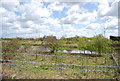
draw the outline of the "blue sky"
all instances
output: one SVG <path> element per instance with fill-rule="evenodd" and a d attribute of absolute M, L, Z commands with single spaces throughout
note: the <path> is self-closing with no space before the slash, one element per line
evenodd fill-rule
<path fill-rule="evenodd" d="M 2 36 L 0 37 L 25 37 L 29 38 L 30 37 L 34 38 L 38 37 L 42 37 L 46 35 L 54 35 L 58 37 L 56 38 L 59 38 L 63 36 L 67 37 L 82 36 L 91 37 L 97 34 L 104 34 L 103 31 L 104 31 L 104 27 L 107 29 L 105 35 L 107 37 L 109 37 L 111 35 L 118 35 L 118 27 L 117 22 L 118 24 L 118 19 L 117 14 L 118 16 L 117 4 L 119 0 L 117 0 L 109 2 L 108 0 L 93 2 L 86 2 L 88 1 L 80 2 L 40 2 L 40 0 L 22 0 L 22 2 L 18 0 L 12 0 L 6 1 L 8 0 L 2 0 L 1 3 L 0 10 L 1 20 L 0 24 L 2 28 Z"/>

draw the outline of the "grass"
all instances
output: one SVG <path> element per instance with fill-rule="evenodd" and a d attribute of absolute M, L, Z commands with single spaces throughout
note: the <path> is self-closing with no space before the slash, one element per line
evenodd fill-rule
<path fill-rule="evenodd" d="M 43 41 L 39 41 L 29 40 L 30 41 L 26 40 L 22 40 L 21 43 L 24 44 L 29 44 L 27 43 L 32 44 L 41 44 L 42 42 Z"/>
<path fill-rule="evenodd" d="M 4 68 L 3 71 L 3 76 L 7 76 L 8 78 L 23 79 L 114 79 L 113 76 L 114 78 L 114 74 L 109 73 L 105 73 L 97 72 L 99 73 L 91 72 L 75 71 L 64 70 L 60 70 L 46 69 L 35 68 L 27 67 L 10 66 L 8 66 L 4 65 L 3 68 Z"/>
<path fill-rule="evenodd" d="M 3 65 L 3 76 L 8 77 L 6 78 L 25 79 L 114 79 L 116 77 L 115 74 L 116 73 L 110 73 L 98 72 L 82 71 L 69 70 L 53 69 L 46 69 L 30 67 L 22 66 L 13 66 Z M 49 63 L 53 63 L 62 64 L 60 63 L 68 64 L 85 65 L 97 65 L 110 66 L 114 66 L 114 65 L 111 59 L 107 58 L 108 59 L 102 58 L 97 58 L 99 59 L 93 58 L 88 58 L 90 59 L 82 58 L 78 58 L 70 57 L 66 58 L 62 57 L 55 57 L 47 56 L 49 57 L 42 56 L 38 56 L 37 60 L 36 58 L 35 60 L 35 56 L 27 55 L 16 55 L 14 59 L 12 60 L 18 60 L 25 61 L 23 60 L 30 62 L 28 61 L 40 62 Z M 81 67 L 71 66 L 55 65 L 45 65 L 37 63 L 35 64 L 29 63 L 25 63 L 11 62 L 14 64 L 27 65 L 36 66 L 49 67 L 53 67 L 68 68 L 82 70 L 80 69 L 93 70 L 104 70 L 113 71 L 116 70 L 112 68 L 108 68 L 92 67 Z M 54 54 L 60 56 L 62 55 L 63 56 L 69 56 L 68 54 L 56 53 Z"/>

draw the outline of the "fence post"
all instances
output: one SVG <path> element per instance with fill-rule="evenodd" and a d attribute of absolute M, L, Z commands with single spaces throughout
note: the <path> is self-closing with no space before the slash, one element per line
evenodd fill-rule
<path fill-rule="evenodd" d="M 119 75 L 120 77 L 120 68 L 118 63 L 115 58 L 113 54 L 112 54 L 111 58 L 116 66 L 117 66 L 117 71 L 116 76 L 117 74 L 116 79 L 118 79 L 118 81 L 120 80 Z"/>
<path fill-rule="evenodd" d="M 114 62 L 117 67 L 117 70 L 120 75 L 120 68 L 118 63 L 115 58 L 113 54 L 112 55 L 111 60 L 112 58 Z"/>

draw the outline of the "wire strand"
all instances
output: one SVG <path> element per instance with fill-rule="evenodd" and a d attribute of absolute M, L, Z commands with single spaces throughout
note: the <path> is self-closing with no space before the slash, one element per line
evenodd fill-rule
<path fill-rule="evenodd" d="M 47 67 L 35 66 L 25 65 L 13 64 L 4 63 L 0 63 L 1 64 L 14 66 L 21 66 L 32 67 L 37 68 L 50 69 L 57 69 L 70 70 L 82 71 L 86 71 L 99 72 L 116 72 L 118 71 L 113 71 L 101 70 L 80 70 L 76 69 L 64 68 L 59 68 Z"/>
<path fill-rule="evenodd" d="M 61 63 L 63 64 L 51 63 L 46 63 L 34 62 L 29 61 L 29 62 L 28 61 L 24 61 L 14 60 L 4 60 L 0 59 L 0 61 L 4 61 L 15 62 L 29 63 L 34 63 L 44 64 L 48 65 L 46 64 L 51 65 L 60 65 L 69 66 L 73 66 L 86 67 L 102 67 L 107 68 L 105 67 L 110 68 L 116 68 L 120 67 L 120 66 L 105 66 L 93 65 L 81 65 L 69 64 L 65 64 Z"/>

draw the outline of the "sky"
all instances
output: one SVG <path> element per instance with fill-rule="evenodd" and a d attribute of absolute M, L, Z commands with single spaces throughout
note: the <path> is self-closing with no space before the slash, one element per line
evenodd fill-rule
<path fill-rule="evenodd" d="M 96 1 L 92 0 L 91 1 L 85 0 L 84 1 L 76 0 L 67 1 L 63 0 L 55 1 L 46 0 L 39 1 L 41 0 L 1 0 L 0 5 L 0 23 L 1 29 L 0 27 L 1 32 L 0 37 L 7 38 L 19 37 L 30 38 L 36 38 L 46 36 L 50 36 L 52 35 L 57 37 L 58 38 L 63 37 L 61 36 L 67 37 L 82 36 L 88 37 L 92 37 L 98 34 L 102 34 L 108 37 L 111 35 L 113 35 L 117 36 L 118 34 L 118 3 L 120 0 L 100 0 Z"/>

